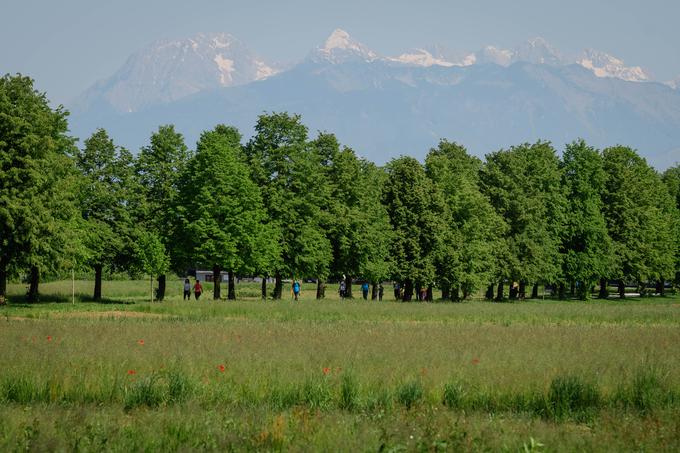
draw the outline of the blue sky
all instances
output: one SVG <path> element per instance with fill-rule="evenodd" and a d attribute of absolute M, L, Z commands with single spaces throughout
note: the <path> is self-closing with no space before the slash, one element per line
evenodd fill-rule
<path fill-rule="evenodd" d="M 624 60 L 627 65 L 639 65 L 651 72 L 656 80 L 667 80 L 680 76 L 680 3 L 676 0 L 619 1 L 489 0 L 467 1 L 344 0 L 328 1 L 294 0 L 290 1 L 142 0 L 101 1 L 97 0 L 3 0 L 0 19 L 0 73 L 22 72 L 36 79 L 37 86 L 55 102 L 66 103 L 97 80 L 111 75 L 132 52 L 158 39 L 184 37 L 200 32 L 227 32 L 236 36 L 268 60 L 283 62 L 301 59 L 337 27 L 342 28 L 380 54 L 395 55 L 414 47 L 440 43 L 457 50 L 474 51 L 488 44 L 510 48 L 531 37 L 542 36 L 567 55 L 589 47 L 610 53 Z"/>

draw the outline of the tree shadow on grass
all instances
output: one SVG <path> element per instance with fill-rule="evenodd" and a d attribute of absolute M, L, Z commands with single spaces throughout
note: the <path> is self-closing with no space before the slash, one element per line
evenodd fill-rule
<path fill-rule="evenodd" d="M 6 307 L 28 308 L 36 306 L 51 304 L 72 304 L 73 301 L 72 296 L 68 295 L 41 295 L 37 301 L 29 301 L 27 295 L 14 295 L 6 299 Z M 104 298 L 98 301 L 93 300 L 91 297 L 81 294 L 77 294 L 75 300 L 76 304 L 81 303 L 92 303 L 105 305 L 109 304 L 114 305 L 132 305 L 136 304 L 136 301 Z"/>

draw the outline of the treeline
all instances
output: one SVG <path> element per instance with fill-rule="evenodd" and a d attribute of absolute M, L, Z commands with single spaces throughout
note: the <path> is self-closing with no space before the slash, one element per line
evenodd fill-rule
<path fill-rule="evenodd" d="M 324 281 L 345 276 L 347 283 L 359 279 L 375 284 L 388 279 L 401 283 L 404 301 L 424 294 L 432 300 L 434 287 L 440 289 L 444 299 L 463 299 L 484 288 L 487 298 L 502 298 L 509 283 L 511 298 L 537 297 L 538 284 L 553 284 L 563 298 L 568 291 L 585 300 L 599 284 L 599 297 L 607 297 L 608 280 L 618 280 L 621 298 L 628 282 L 637 282 L 641 289 L 653 281 L 661 293 L 667 280 L 680 285 L 680 165 L 659 174 L 633 150 L 621 145 L 598 151 L 580 139 L 566 146 L 560 158 L 550 143 L 523 144 L 489 154 L 484 162 L 468 153 L 463 146 L 444 140 L 429 152 L 423 165 L 412 157 L 397 157 L 382 168 L 360 157 L 327 132 L 312 138 L 298 116 L 278 112 L 259 116 L 253 137 L 244 144 L 239 130 L 223 124 L 203 133 L 192 152 L 173 126 L 161 126 L 136 156 L 118 145 L 100 128 L 79 147 L 68 133 L 67 111 L 50 108 L 45 94 L 35 91 L 31 78 L 7 75 L 0 79 L 0 296 L 5 296 L 7 279 L 22 274 L 29 275 L 29 300 L 37 300 L 40 276 L 89 267 L 95 274 L 94 300 L 102 299 L 102 274 L 113 270 L 157 276 L 159 299 L 164 298 L 166 273 L 173 271 L 182 275 L 189 269 L 212 269 L 216 277 L 225 270 L 230 275 L 227 298 L 235 299 L 234 276 L 275 277 L 272 297 L 281 298 L 283 278 L 313 278 L 318 280 L 317 297 L 323 297 Z M 219 278 L 215 278 L 214 297 L 220 298 Z M 269 295 L 263 278 L 262 296 Z"/>

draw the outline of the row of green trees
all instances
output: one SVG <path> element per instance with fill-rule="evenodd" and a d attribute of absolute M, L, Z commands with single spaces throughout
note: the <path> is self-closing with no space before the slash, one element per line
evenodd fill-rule
<path fill-rule="evenodd" d="M 260 115 L 252 138 L 244 144 L 237 129 L 222 125 L 203 133 L 192 152 L 172 126 L 161 126 L 135 157 L 99 129 L 78 148 L 68 133 L 67 114 L 62 108 L 51 109 L 45 95 L 36 91 L 28 77 L 6 76 L 0 79 L 0 295 L 5 295 L 8 276 L 29 275 L 29 299 L 37 300 L 40 277 L 86 266 L 95 272 L 94 300 L 102 299 L 101 279 L 105 271 L 145 272 L 158 278 L 158 298 L 164 298 L 166 273 L 198 268 L 213 269 L 215 298 L 220 298 L 219 273 L 229 272 L 228 299 L 236 298 L 233 276 L 275 277 L 273 298 L 281 298 L 283 278 L 317 278 L 317 297 L 322 297 L 327 278 L 365 279 L 375 284 L 388 278 L 402 283 L 405 301 L 425 290 L 429 299 L 437 286 L 445 299 L 461 299 L 484 287 L 489 298 L 502 296 L 509 281 L 511 298 L 524 298 L 529 286 L 536 297 L 539 284 L 554 284 L 563 296 L 568 290 L 586 299 L 598 281 L 604 298 L 609 279 L 617 279 L 622 297 L 626 282 L 657 282 L 662 292 L 664 280 L 680 281 L 680 165 L 660 175 L 633 150 L 619 146 L 599 151 L 580 140 L 566 146 L 561 159 L 549 142 L 525 144 L 487 155 L 485 162 L 468 154 L 464 147 L 444 140 L 426 156 L 424 165 L 409 156 L 394 159 L 381 169 L 340 144 L 333 134 L 323 133 L 312 139 L 299 117 L 283 113 Z M 266 278 L 261 293 L 267 297 Z"/>

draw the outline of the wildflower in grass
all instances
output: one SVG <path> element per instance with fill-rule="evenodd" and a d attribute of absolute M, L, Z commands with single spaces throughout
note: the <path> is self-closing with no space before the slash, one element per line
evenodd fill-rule
<path fill-rule="evenodd" d="M 226 369 L 225 365 L 221 364 L 218 366 L 218 370 L 221 372 L 225 372 Z"/>
<path fill-rule="evenodd" d="M 131 369 L 127 371 L 127 374 L 130 375 L 134 375 L 136 374 L 136 370 L 132 369 Z"/>
<path fill-rule="evenodd" d="M 328 375 L 330 373 L 331 369 L 328 367 L 324 367 L 323 370 L 322 369 L 324 375 Z"/>
<path fill-rule="evenodd" d="M 480 361 L 478 357 L 477 359 L 476 357 L 472 359 L 471 363 L 474 365 L 480 364 L 479 363 Z"/>
<path fill-rule="evenodd" d="M 47 337 L 47 341 L 49 342 L 52 341 L 52 336 L 48 335 Z"/>
<path fill-rule="evenodd" d="M 142 339 L 139 339 L 137 342 L 138 344 L 143 346 L 145 343 L 146 342 Z"/>

